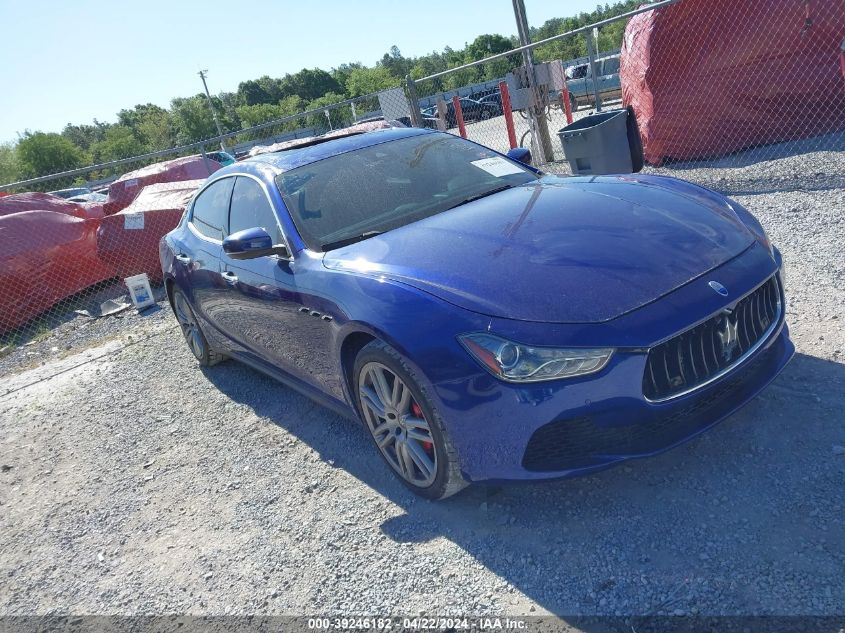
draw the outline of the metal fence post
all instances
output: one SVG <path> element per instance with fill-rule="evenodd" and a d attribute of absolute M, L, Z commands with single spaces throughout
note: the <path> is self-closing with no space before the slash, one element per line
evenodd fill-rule
<path fill-rule="evenodd" d="M 413 127 L 424 127 L 421 113 L 419 105 L 419 99 L 417 93 L 415 81 L 413 79 L 409 73 L 406 77 L 406 84 L 410 109 L 410 116 Z"/>
<path fill-rule="evenodd" d="M 596 111 L 602 111 L 602 106 L 601 99 L 599 93 L 597 70 L 593 33 L 589 30 L 584 33 L 586 40 L 590 71 L 591 75 Z"/>
<path fill-rule="evenodd" d="M 465 139 L 467 138 L 467 133 L 461 106 L 460 99 L 457 95 L 452 97 L 452 101 L 455 114 L 455 118 L 458 125 L 460 136 Z"/>
<path fill-rule="evenodd" d="M 437 125 L 439 130 L 445 132 L 447 131 L 448 127 L 447 119 L 448 107 L 442 93 L 438 93 L 436 102 L 437 106 Z"/>
<path fill-rule="evenodd" d="M 542 92 L 537 81 L 533 52 L 531 48 L 524 48 L 522 54 L 525 72 L 525 84 L 531 91 L 531 102 L 526 110 L 529 116 L 528 122 L 532 138 L 532 151 L 539 163 L 553 162 L 553 152 L 544 108 L 548 105 L 548 95 Z M 512 0 L 520 43 L 524 47 L 530 45 L 530 33 L 524 4 L 524 0 Z"/>
<path fill-rule="evenodd" d="M 200 152 L 203 158 L 204 164 L 209 176 L 212 174 L 212 171 L 210 163 L 203 146 L 200 146 Z"/>
<path fill-rule="evenodd" d="M 501 81 L 499 84 L 503 112 L 505 119 L 510 148 L 512 149 L 517 147 L 517 143 L 513 118 L 513 113 L 509 95 L 509 90 L 506 81 Z"/>

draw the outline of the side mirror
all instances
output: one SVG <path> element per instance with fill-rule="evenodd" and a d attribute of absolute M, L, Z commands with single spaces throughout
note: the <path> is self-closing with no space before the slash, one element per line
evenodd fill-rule
<path fill-rule="evenodd" d="M 284 245 L 273 245 L 273 240 L 267 231 L 259 227 L 255 227 L 236 232 L 226 237 L 223 242 L 223 250 L 230 258 L 241 260 L 252 259 L 272 255 L 279 255 L 287 259 L 290 254 Z"/>
<path fill-rule="evenodd" d="M 523 163 L 527 165 L 531 165 L 531 161 L 532 159 L 530 151 L 526 148 L 517 147 L 511 149 L 506 153 L 507 157 L 513 160 Z"/>

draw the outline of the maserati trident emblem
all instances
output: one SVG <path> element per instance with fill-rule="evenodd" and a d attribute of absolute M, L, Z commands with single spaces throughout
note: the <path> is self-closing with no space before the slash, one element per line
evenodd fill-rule
<path fill-rule="evenodd" d="M 729 294 L 727 288 L 718 282 L 716 281 L 710 281 L 708 285 L 715 291 L 722 296 L 726 297 Z"/>
<path fill-rule="evenodd" d="M 732 358 L 735 349 L 739 344 L 737 331 L 738 321 L 733 321 L 726 316 L 724 329 L 717 331 L 721 344 L 721 349 L 723 360 L 727 362 Z"/>

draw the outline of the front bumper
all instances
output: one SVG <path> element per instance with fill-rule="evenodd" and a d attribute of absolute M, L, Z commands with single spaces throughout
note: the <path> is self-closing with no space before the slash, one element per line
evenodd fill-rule
<path fill-rule="evenodd" d="M 457 449 L 464 477 L 471 481 L 548 479 L 581 475 L 602 469 L 625 460 L 655 455 L 691 439 L 726 418 L 752 399 L 782 371 L 795 352 L 786 323 L 782 323 L 754 355 L 719 379 L 689 394 L 664 403 L 649 403 L 638 390 L 625 391 L 621 385 L 641 385 L 646 355 L 619 353 L 599 378 L 568 383 L 563 389 L 557 384 L 523 386 L 476 378 L 475 396 L 484 400 L 470 409 L 446 413 L 451 438 Z"/>
<path fill-rule="evenodd" d="M 716 277 L 729 286 L 737 299 L 753 291 L 761 282 L 779 270 L 781 263 L 778 252 L 774 262 L 761 248 L 752 250 L 644 309 L 608 323 L 591 326 L 560 326 L 512 322 L 491 322 L 490 331 L 520 342 L 542 340 L 565 347 L 569 341 L 578 340 L 583 346 L 614 346 L 618 350 L 601 373 L 579 378 L 528 384 L 504 383 L 479 368 L 464 351 L 451 357 L 448 374 L 431 385 L 453 446 L 457 449 L 463 475 L 470 481 L 548 479 L 586 474 L 628 459 L 654 455 L 693 438 L 736 411 L 766 387 L 783 369 L 795 352 L 785 321 L 786 301 L 781 293 L 782 308 L 776 325 L 753 353 L 716 379 L 688 393 L 658 403 L 647 400 L 643 392 L 643 379 L 648 352 L 647 348 L 720 311 L 726 301 L 706 285 Z"/>

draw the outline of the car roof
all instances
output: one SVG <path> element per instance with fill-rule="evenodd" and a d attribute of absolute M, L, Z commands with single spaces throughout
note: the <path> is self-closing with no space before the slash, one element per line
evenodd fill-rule
<path fill-rule="evenodd" d="M 214 179 L 233 173 L 246 172 L 273 176 L 327 158 L 363 148 L 399 139 L 421 135 L 438 133 L 432 130 L 420 128 L 389 128 L 334 138 L 312 145 L 261 154 L 223 168 L 213 174 Z"/>

